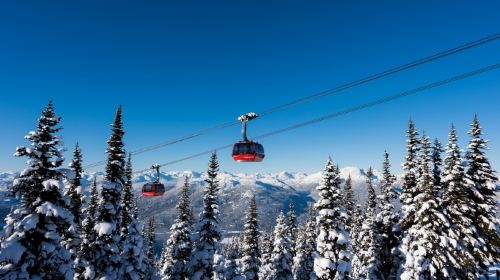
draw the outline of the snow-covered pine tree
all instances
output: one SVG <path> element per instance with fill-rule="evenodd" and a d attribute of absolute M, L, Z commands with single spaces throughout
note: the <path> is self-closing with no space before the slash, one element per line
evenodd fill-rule
<path fill-rule="evenodd" d="M 402 243 L 402 249 L 406 258 L 401 278 L 402 280 L 425 279 L 456 279 L 451 268 L 449 249 L 453 243 L 444 235 L 450 225 L 445 216 L 442 212 L 439 198 L 435 196 L 436 192 L 434 188 L 433 175 L 431 168 L 431 146 L 429 138 L 424 133 L 421 143 L 420 165 L 421 175 L 418 179 L 417 186 L 419 191 L 415 198 L 412 207 L 418 208 L 412 221 L 408 221 L 413 225 L 404 233 L 404 237 Z"/>
<path fill-rule="evenodd" d="M 389 155 L 386 150 L 384 153 L 383 170 L 383 175 L 380 194 L 381 211 L 377 215 L 376 222 L 380 237 L 380 249 L 379 253 L 380 267 L 380 272 L 384 280 L 385 279 L 396 279 L 401 262 L 402 256 L 400 256 L 399 251 L 401 232 L 399 225 L 399 216 L 396 212 L 392 203 L 392 201 L 398 198 L 398 196 L 393 187 L 396 177 L 391 173 L 390 168 Z"/>
<path fill-rule="evenodd" d="M 453 244 L 454 250 L 450 253 L 454 259 L 455 272 L 451 276 L 463 279 L 475 276 L 468 274 L 475 270 L 476 263 L 472 254 L 472 249 L 482 244 L 474 237 L 477 230 L 473 221 L 475 214 L 475 209 L 474 202 L 469 194 L 474 186 L 472 182 L 465 173 L 461 153 L 457 143 L 458 139 L 455 127 L 452 125 L 449 135 L 448 143 L 446 147 L 446 156 L 444 162 L 444 169 L 442 182 L 444 190 L 442 200 L 444 211 L 452 226 L 447 232 L 449 238 L 453 240 L 458 240 L 457 245 Z"/>
<path fill-rule="evenodd" d="M 298 278 L 302 278 L 302 276 L 300 270 L 302 269 L 302 265 L 301 261 L 302 257 L 304 254 L 304 247 L 306 242 L 305 229 L 305 224 L 303 223 L 299 223 L 297 227 L 297 237 L 295 249 L 296 255 L 292 260 L 293 260 L 292 265 L 292 271 L 294 280 Z M 307 275 L 308 278 L 311 275 Z"/>
<path fill-rule="evenodd" d="M 274 241 L 269 273 L 264 280 L 292 280 L 293 278 L 292 268 L 291 245 L 289 238 L 289 234 L 286 217 L 281 211 L 277 218 L 277 223 L 274 230 Z"/>
<path fill-rule="evenodd" d="M 270 273 L 271 265 L 271 260 L 273 248 L 273 244 L 274 242 L 272 237 L 272 233 L 268 232 L 264 232 L 262 235 L 261 242 L 261 254 L 259 272 L 259 279 L 266 279 L 269 273 Z"/>
<path fill-rule="evenodd" d="M 124 169 L 125 165 L 125 153 L 123 139 L 124 133 L 122 121 L 122 107 L 120 106 L 117 111 L 112 126 L 112 132 L 108 141 L 107 156 L 105 180 L 102 184 L 101 195 L 98 204 L 98 212 L 94 229 L 96 233 L 95 241 L 91 245 L 92 249 L 95 253 L 95 257 L 92 261 L 95 268 L 95 278 L 118 279 L 121 265 L 120 246 L 121 240 L 120 236 L 121 214 L 121 205 L 123 186 L 125 179 Z"/>
<path fill-rule="evenodd" d="M 97 188 L 97 180 L 95 176 L 91 186 L 89 198 L 86 206 L 83 212 L 82 228 L 80 249 L 76 256 L 75 263 L 75 279 L 81 280 L 86 279 L 93 279 L 95 274 L 95 268 L 92 261 L 95 257 L 95 253 L 90 246 L 95 240 L 96 235 L 94 230 L 96 214 L 98 204 L 99 196 Z"/>
<path fill-rule="evenodd" d="M 170 253 L 168 250 L 169 250 L 167 243 L 169 239 L 169 238 L 165 239 L 164 240 L 162 246 L 162 251 L 159 258 L 157 266 L 158 266 L 158 270 L 160 277 L 164 277 L 162 276 L 167 272 L 163 270 L 165 263 L 166 263 Z"/>
<path fill-rule="evenodd" d="M 73 169 L 74 177 L 69 180 L 69 188 L 66 189 L 65 195 L 70 198 L 70 208 L 74 217 L 74 221 L 76 226 L 80 227 L 82 220 L 82 208 L 83 200 L 82 198 L 83 192 L 81 184 L 81 180 L 83 171 L 82 164 L 82 156 L 80 147 L 77 143 L 73 152 L 73 158 L 69 166 Z"/>
<path fill-rule="evenodd" d="M 128 235 L 129 226 L 133 219 L 134 213 L 133 205 L 133 201 L 135 200 L 134 196 L 132 192 L 132 169 L 131 154 L 129 153 L 126 165 L 124 170 L 124 174 L 125 180 L 123 186 L 123 191 L 121 205 L 121 226 L 120 224 L 121 232 L 121 238 L 123 244 Z"/>
<path fill-rule="evenodd" d="M 74 274 L 73 263 L 70 253 L 65 247 L 62 240 L 64 232 L 73 225 L 73 216 L 62 193 L 63 185 L 63 176 L 59 169 L 64 160 L 62 156 L 63 149 L 61 139 L 57 134 L 61 130 L 59 126 L 60 118 L 56 114 L 50 101 L 38 121 L 37 130 L 29 132 L 25 138 L 31 143 L 31 147 L 17 147 L 15 156 L 28 157 L 28 166 L 13 183 L 12 192 L 20 200 L 18 208 L 12 210 L 5 219 L 6 224 L 0 235 L 0 279 L 12 280 L 17 279 L 72 279 Z"/>
<path fill-rule="evenodd" d="M 292 260 L 295 256 L 295 249 L 297 234 L 297 219 L 295 211 L 295 204 L 292 202 L 289 203 L 288 220 L 287 226 L 288 228 L 290 237 L 290 241 Z"/>
<path fill-rule="evenodd" d="M 132 169 L 131 156 L 130 153 L 124 170 L 125 178 L 125 182 L 123 187 L 121 227 L 121 251 L 122 265 L 119 278 L 133 280 L 143 279 L 146 273 L 145 260 L 146 257 L 143 248 L 144 241 L 141 232 L 142 225 L 138 218 L 138 211 L 137 202 L 132 191 Z"/>
<path fill-rule="evenodd" d="M 346 230 L 347 230 L 350 234 L 352 225 L 355 205 L 353 196 L 352 183 L 351 175 L 349 173 L 348 177 L 345 182 L 343 192 L 343 202 L 344 208 L 346 212 L 346 217 L 344 222 Z"/>
<path fill-rule="evenodd" d="M 406 146 L 406 156 L 405 161 L 402 166 L 404 171 L 404 175 L 402 187 L 402 192 L 400 196 L 401 204 L 401 208 L 403 215 L 401 222 L 401 226 L 404 231 L 409 229 L 413 225 L 415 213 L 417 210 L 413 202 L 415 197 L 418 193 L 417 187 L 416 187 L 419 174 L 419 167 L 418 158 L 420 147 L 420 142 L 418 138 L 418 133 L 412 120 L 410 119 L 408 126 Z"/>
<path fill-rule="evenodd" d="M 64 195 L 69 201 L 70 209 L 74 218 L 73 226 L 65 230 L 63 237 L 64 243 L 66 247 L 70 252 L 73 260 L 75 260 L 80 249 L 81 239 L 80 241 L 81 229 L 82 207 L 82 196 L 83 192 L 81 184 L 81 179 L 83 170 L 82 167 L 82 155 L 78 143 L 77 143 L 73 152 L 73 158 L 69 166 L 73 172 L 73 177 L 65 180 L 66 184 L 64 191 Z"/>
<path fill-rule="evenodd" d="M 482 240 L 481 245 L 474 248 L 473 251 L 474 258 L 477 263 L 475 267 L 477 276 L 481 274 L 485 274 L 490 266 L 500 262 L 500 237 L 498 231 L 500 225 L 496 216 L 498 212 L 498 207 L 497 200 L 495 196 L 497 178 L 493 170 L 485 153 L 487 149 L 487 140 L 483 139 L 482 134 L 482 129 L 476 114 L 469 132 L 471 137 L 466 155 L 466 159 L 468 168 L 466 172 L 475 187 L 469 189 L 470 193 L 469 195 L 474 201 L 473 205 L 475 214 L 473 220 L 477 233 L 477 239 Z"/>
<path fill-rule="evenodd" d="M 196 280 L 200 279 L 207 280 L 212 278 L 213 274 L 214 256 L 216 252 L 221 252 L 220 241 L 222 237 L 219 228 L 219 222 L 218 218 L 219 210 L 218 196 L 219 186 L 217 177 L 218 173 L 218 163 L 215 151 L 211 156 L 207 173 L 208 178 L 206 180 L 207 184 L 203 201 L 204 204 L 202 213 L 200 215 L 200 219 L 197 225 L 197 238 L 195 241 L 192 262 L 190 263 L 191 279 Z"/>
<path fill-rule="evenodd" d="M 316 250 L 316 213 L 313 205 L 309 209 L 309 214 L 307 220 L 303 226 L 299 227 L 296 246 L 296 255 L 293 260 L 293 265 L 292 269 L 294 277 L 294 280 L 307 280 L 314 279 L 315 276 L 314 271 L 314 254 Z"/>
<path fill-rule="evenodd" d="M 260 263 L 259 236 L 258 223 L 257 204 L 256 200 L 255 195 L 251 198 L 249 208 L 246 214 L 245 221 L 243 237 L 242 254 L 243 270 L 242 272 L 246 280 L 258 280 L 258 275 Z"/>
<path fill-rule="evenodd" d="M 192 226 L 190 222 L 190 189 L 189 178 L 185 177 L 184 184 L 182 188 L 179 201 L 177 205 L 178 212 L 178 216 L 172 225 L 170 229 L 171 234 L 169 238 L 165 243 L 162 255 L 164 260 L 161 269 L 161 276 L 163 280 L 183 280 L 188 278 L 188 269 L 187 265 L 191 257 L 192 245 L 191 237 L 192 231 Z"/>
<path fill-rule="evenodd" d="M 154 216 L 148 219 L 147 224 L 143 229 L 143 233 L 142 234 L 144 241 L 145 262 L 143 263 L 145 266 L 145 272 L 144 279 L 155 279 L 156 274 L 156 266 L 154 250 L 155 234 L 155 220 Z"/>
<path fill-rule="evenodd" d="M 319 198 L 316 203 L 315 207 L 317 211 L 317 218 L 316 220 L 318 233 L 316 241 L 316 245 L 317 253 L 314 262 L 314 270 L 318 279 L 344 279 L 348 278 L 351 271 L 351 254 L 349 251 L 349 236 L 344 226 L 342 216 L 342 198 L 340 188 L 340 182 L 339 169 L 334 166 L 332 160 L 328 158 L 323 174 L 323 182 L 316 188 L 319 192 Z"/>
<path fill-rule="evenodd" d="M 356 261 L 357 247 L 358 249 L 357 243 L 358 237 L 361 230 L 362 223 L 363 219 L 363 212 L 360 204 L 356 203 L 353 213 L 353 219 L 350 233 L 349 238 L 350 236 L 351 245 L 353 256 L 352 264 L 353 268 L 354 268 Z"/>
<path fill-rule="evenodd" d="M 236 268 L 232 268 L 235 266 L 235 262 L 230 260 L 226 260 L 226 255 L 231 252 L 228 250 L 228 246 L 222 246 L 222 244 L 215 252 L 213 259 L 213 273 L 212 280 L 223 280 L 226 276 L 227 270 L 231 270 L 231 275 L 235 275 L 236 271 Z M 237 251 L 238 249 L 237 242 L 235 236 L 231 240 L 230 246 L 233 251 L 234 255 L 238 255 Z"/>
<path fill-rule="evenodd" d="M 438 194 L 440 198 L 442 194 L 442 192 L 441 194 L 442 186 L 441 182 L 442 172 L 442 164 L 443 164 L 441 155 L 444 151 L 441 142 L 436 138 L 434 141 L 432 149 L 432 166 L 433 178 L 434 186 L 436 194 Z"/>
<path fill-rule="evenodd" d="M 374 174 L 371 167 L 366 171 L 366 179 L 368 194 L 366 205 L 366 208 L 360 232 L 358 238 L 356 255 L 357 253 L 358 264 L 353 272 L 355 279 L 368 279 L 372 280 L 377 279 L 383 279 L 381 274 L 380 267 L 381 266 L 379 257 L 380 245 L 380 238 L 379 229 L 377 228 L 376 219 L 377 204 L 375 191 L 373 187 L 372 178 Z"/>
<path fill-rule="evenodd" d="M 132 195 L 129 208 L 131 212 L 131 219 L 128 224 L 127 237 L 124 239 L 122 253 L 122 258 L 123 264 L 121 274 L 122 279 L 132 280 L 147 279 L 148 267 L 146 267 L 146 255 L 143 248 L 144 244 L 143 238 L 141 232 L 142 224 L 138 219 L 138 212 L 137 201 Z"/>
<path fill-rule="evenodd" d="M 238 236 L 237 245 L 238 254 L 240 259 L 243 257 L 243 253 L 244 241 L 245 235 L 241 233 L 236 236 Z M 258 243 L 258 238 L 257 241 Z"/>
<path fill-rule="evenodd" d="M 220 263 L 220 267 L 214 269 L 214 280 L 243 280 L 246 278 L 240 274 L 240 262 L 238 249 L 239 245 L 238 237 L 234 236 L 231 240 L 224 248 L 224 254 L 216 254 L 215 258 L 214 263 Z"/>

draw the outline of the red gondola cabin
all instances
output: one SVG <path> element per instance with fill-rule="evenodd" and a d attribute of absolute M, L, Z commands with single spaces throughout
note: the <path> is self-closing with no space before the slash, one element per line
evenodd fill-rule
<path fill-rule="evenodd" d="M 157 176 L 157 177 L 156 181 L 152 182 L 148 182 L 143 185 L 142 190 L 142 195 L 150 197 L 155 196 L 160 196 L 164 195 L 165 191 L 165 187 L 160 181 L 160 170 L 159 172 L 160 165 L 153 165 L 151 168 L 156 170 Z"/>
<path fill-rule="evenodd" d="M 264 159 L 265 155 L 264 153 L 264 149 L 262 145 L 256 142 L 252 141 L 241 141 L 234 144 L 233 149 L 232 156 L 235 161 L 242 162 L 260 162 Z"/>
<path fill-rule="evenodd" d="M 143 185 L 142 191 L 142 195 L 145 196 L 160 196 L 164 195 L 165 191 L 165 188 L 163 184 L 159 182 L 148 182 Z"/>

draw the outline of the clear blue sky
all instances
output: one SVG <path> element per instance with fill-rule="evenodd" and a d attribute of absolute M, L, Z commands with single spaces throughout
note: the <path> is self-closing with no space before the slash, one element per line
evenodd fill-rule
<path fill-rule="evenodd" d="M 123 104 L 127 148 L 131 150 L 187 134 L 219 123 L 233 120 L 242 113 L 262 110 L 354 80 L 500 31 L 499 2 L 494 1 L 359 1 L 4 1 L 0 8 L 0 115 L 2 131 L 0 146 L 0 170 L 21 170 L 25 160 L 12 158 L 16 146 L 28 144 L 22 137 L 35 128 L 36 120 L 48 100 L 52 99 L 62 119 L 64 141 L 69 150 L 79 140 L 86 164 L 103 159 L 111 122 L 118 104 Z M 491 148 L 489 155 L 495 167 L 500 167 L 500 70 L 400 100 L 263 140 L 268 155 L 262 164 L 237 164 L 232 162 L 229 151 L 220 152 L 221 169 L 233 172 L 272 172 L 284 170 L 312 172 L 321 170 L 329 154 L 342 166 L 380 167 L 384 149 L 388 149 L 397 170 L 404 157 L 405 132 L 408 119 L 412 116 L 419 130 L 425 130 L 432 136 L 445 140 L 451 122 L 455 123 L 459 131 L 461 147 L 465 148 L 468 127 L 475 111 L 479 116 Z M 354 89 L 254 121 L 250 126 L 250 135 L 256 135 L 387 95 L 500 61 L 500 41 L 490 44 Z M 240 138 L 240 127 L 232 127 L 194 140 L 138 156 L 133 160 L 137 169 L 146 167 L 155 162 L 163 163 L 235 141 Z M 207 156 L 170 166 L 167 170 L 206 170 Z"/>

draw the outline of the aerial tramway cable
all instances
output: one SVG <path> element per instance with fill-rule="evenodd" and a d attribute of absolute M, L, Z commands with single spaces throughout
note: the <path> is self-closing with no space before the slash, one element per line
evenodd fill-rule
<path fill-rule="evenodd" d="M 385 103 L 408 96 L 413 95 L 428 90 L 481 74 L 500 68 L 500 63 L 490 65 L 442 80 L 428 84 L 392 95 L 388 96 L 365 103 L 332 113 L 290 126 L 265 133 L 254 138 L 259 139 L 272 136 L 278 134 L 313 124 L 326 120 L 342 116 L 354 112 Z M 233 146 L 233 144 L 226 145 L 178 159 L 159 165 L 162 167 L 170 165 L 208 154 L 212 152 L 229 148 Z M 134 174 L 141 173 L 150 169 L 145 169 L 134 172 Z"/>
<path fill-rule="evenodd" d="M 291 107 L 344 91 L 364 84 L 373 81 L 401 72 L 436 60 L 494 41 L 500 38 L 500 33 L 497 33 L 447 50 L 392 68 L 366 77 L 316 94 L 310 95 L 263 111 L 257 114 L 260 116 L 267 116 L 279 111 L 285 110 Z M 198 137 L 220 129 L 238 125 L 240 121 L 233 121 L 229 122 L 223 123 L 208 128 L 197 131 L 193 133 L 157 144 L 138 149 L 131 152 L 132 155 L 136 155 L 159 149 L 171 145 Z M 93 168 L 104 164 L 107 161 L 103 160 L 84 166 L 84 169 Z"/>

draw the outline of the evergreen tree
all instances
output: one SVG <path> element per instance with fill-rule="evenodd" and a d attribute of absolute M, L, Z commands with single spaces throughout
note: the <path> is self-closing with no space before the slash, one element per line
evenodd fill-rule
<path fill-rule="evenodd" d="M 406 156 L 405 163 L 403 164 L 404 174 L 402 188 L 402 192 L 400 197 L 401 201 L 401 209 L 403 213 L 403 217 L 401 221 L 401 224 L 403 231 L 408 230 L 413 224 L 415 213 L 417 210 L 413 202 L 415 197 L 418 193 L 417 186 L 416 188 L 418 177 L 418 159 L 420 144 L 415 126 L 412 120 L 409 120 L 407 135 Z"/>
<path fill-rule="evenodd" d="M 432 152 L 432 163 L 433 165 L 432 169 L 434 186 L 436 194 L 440 197 L 442 194 L 441 195 L 442 186 L 441 182 L 442 172 L 441 167 L 442 169 L 442 160 L 441 155 L 444 151 L 442 147 L 442 145 L 438 139 L 436 138 L 433 145 Z"/>
<path fill-rule="evenodd" d="M 219 209 L 218 196 L 219 186 L 217 177 L 218 173 L 218 163 L 215 151 L 211 156 L 207 174 L 208 178 L 206 180 L 207 184 L 204 197 L 204 207 L 197 226 L 198 231 L 197 238 L 195 242 L 192 262 L 189 269 L 192 270 L 191 279 L 195 280 L 202 279 L 207 280 L 212 278 L 213 274 L 213 264 L 215 252 L 221 249 L 220 243 L 221 237 L 218 218 Z"/>
<path fill-rule="evenodd" d="M 472 182 L 465 173 L 461 155 L 457 142 L 458 141 L 455 128 L 452 125 L 449 135 L 448 143 L 446 149 L 446 156 L 444 162 L 445 163 L 442 182 L 444 190 L 443 197 L 443 207 L 451 225 L 451 227 L 447 232 L 449 238 L 458 241 L 457 245 L 453 244 L 454 249 L 451 254 L 455 262 L 455 271 L 456 277 L 463 279 L 474 276 L 468 274 L 474 270 L 476 265 L 470 249 L 480 245 L 479 241 L 474 237 L 477 230 L 473 222 L 475 215 L 475 209 L 474 202 L 469 195 L 473 186 Z"/>
<path fill-rule="evenodd" d="M 330 158 L 326 164 L 323 174 L 323 183 L 316 188 L 319 192 L 319 198 L 315 206 L 318 214 L 316 219 L 318 231 L 318 235 L 316 241 L 317 254 L 314 261 L 314 270 L 318 279 L 346 279 L 350 273 L 351 269 L 351 254 L 349 251 L 349 238 L 348 234 L 345 230 L 341 215 L 343 211 L 342 206 L 342 199 L 340 189 L 340 182 L 339 169 L 334 166 Z"/>
<path fill-rule="evenodd" d="M 351 245 L 353 252 L 353 258 L 352 263 L 354 268 L 356 260 L 357 250 L 358 246 L 357 242 L 359 234 L 361 230 L 363 219 L 363 212 L 360 204 L 356 203 L 353 213 L 353 219 L 350 233 L 349 238 L 350 236 Z"/>
<path fill-rule="evenodd" d="M 274 241 L 269 273 L 264 280 L 292 280 L 293 278 L 292 268 L 291 245 L 289 238 L 289 233 L 286 219 L 283 213 L 284 212 L 280 212 L 277 218 L 277 223 L 274 230 Z"/>
<path fill-rule="evenodd" d="M 288 220 L 288 224 L 287 224 L 289 232 L 290 238 L 291 251 L 292 259 L 295 257 L 295 249 L 297 234 L 297 220 L 295 210 L 295 206 L 293 202 L 290 202 L 289 205 Z"/>
<path fill-rule="evenodd" d="M 274 242 L 272 237 L 272 233 L 268 232 L 264 232 L 262 236 L 261 245 L 261 255 L 260 262 L 259 275 L 259 279 L 266 279 L 270 272 L 271 264 L 271 260 L 273 248 L 273 244 Z"/>
<path fill-rule="evenodd" d="M 404 269 L 401 279 L 405 280 L 416 279 L 456 279 L 451 267 L 449 248 L 454 242 L 446 237 L 444 233 L 448 230 L 450 223 L 443 214 L 440 205 L 440 200 L 435 195 L 433 177 L 433 173 L 431 169 L 431 145 L 428 137 L 424 134 L 422 140 L 422 151 L 420 157 L 420 165 L 421 175 L 418 179 L 417 186 L 419 193 L 415 196 L 414 207 L 419 210 L 415 212 L 414 220 L 409 222 L 413 225 L 405 232 L 402 248 L 406 258 Z"/>
<path fill-rule="evenodd" d="M 131 213 L 131 219 L 128 224 L 127 235 L 123 242 L 122 257 L 123 263 L 121 275 L 121 279 L 134 280 L 147 279 L 148 274 L 146 256 L 143 248 L 144 244 L 143 238 L 141 231 L 142 224 L 138 219 L 138 213 L 137 202 L 132 193 L 131 201 L 128 208 Z"/>
<path fill-rule="evenodd" d="M 177 206 L 178 212 L 178 216 L 174 223 L 170 229 L 171 234 L 164 246 L 162 255 L 164 259 L 161 268 L 161 275 L 163 280 L 182 280 L 188 278 L 188 270 L 187 266 L 191 256 L 192 247 L 191 236 L 192 226 L 190 221 L 191 217 L 190 202 L 190 186 L 188 177 L 185 177 L 185 181 L 181 191 L 180 198 Z"/>
<path fill-rule="evenodd" d="M 314 271 L 314 255 L 316 248 L 316 214 L 313 206 L 311 206 L 309 210 L 309 215 L 307 220 L 303 226 L 299 228 L 296 247 L 296 256 L 294 257 L 292 270 L 294 276 L 294 280 L 305 280 L 314 279 L 315 276 Z"/>
<path fill-rule="evenodd" d="M 245 241 L 244 243 L 245 235 L 243 234 L 238 234 L 237 244 L 237 249 L 239 258 L 241 258 L 243 257 L 244 247 Z M 257 239 L 257 245 L 259 239 Z M 260 256 L 260 251 L 259 254 Z"/>
<path fill-rule="evenodd" d="M 468 169 L 466 173 L 474 185 L 469 190 L 469 197 L 473 198 L 474 216 L 473 220 L 476 230 L 477 239 L 481 241 L 481 245 L 473 248 L 473 252 L 474 258 L 477 263 L 474 267 L 476 276 L 487 273 L 488 267 L 500 262 L 500 237 L 497 229 L 500 227 L 496 214 L 498 213 L 498 207 L 497 200 L 495 196 L 497 178 L 493 170 L 485 153 L 487 149 L 487 141 L 482 138 L 482 129 L 476 114 L 473 121 L 471 130 L 468 132 L 471 136 L 466 157 Z"/>
<path fill-rule="evenodd" d="M 12 209 L 5 220 L 6 224 L 0 235 L 0 279 L 12 280 L 17 279 L 73 279 L 73 263 L 70 252 L 65 248 L 63 237 L 68 228 L 74 227 L 73 222 L 74 218 L 62 193 L 63 183 L 63 176 L 59 169 L 64 160 L 62 156 L 63 149 L 61 139 L 57 134 L 61 130 L 59 126 L 60 118 L 56 114 L 50 101 L 38 121 L 36 130 L 28 133 L 25 138 L 31 143 L 31 147 L 17 147 L 15 155 L 28 158 L 28 166 L 13 183 L 12 192 L 20 200 L 19 205 L 16 209 Z"/>
<path fill-rule="evenodd" d="M 70 181 L 69 187 L 66 191 L 65 195 L 70 197 L 71 210 L 74 217 L 74 221 L 77 226 L 81 225 L 82 215 L 82 206 L 83 202 L 82 195 L 83 193 L 81 184 L 81 180 L 83 171 L 82 164 L 82 156 L 80 147 L 77 142 L 73 154 L 73 158 L 70 164 L 70 166 L 74 173 L 74 177 L 68 181 Z"/>
<path fill-rule="evenodd" d="M 343 199 L 344 207 L 346 211 L 346 217 L 344 222 L 346 230 L 350 233 L 351 231 L 352 224 L 354 217 L 353 218 L 354 212 L 354 206 L 355 208 L 354 202 L 352 186 L 352 181 L 351 176 L 349 173 L 348 177 L 345 182 L 344 186 Z"/>
<path fill-rule="evenodd" d="M 378 213 L 376 221 L 380 236 L 380 251 L 378 257 L 380 261 L 380 272 L 384 279 L 396 279 L 397 277 L 401 261 L 401 257 L 398 249 L 400 242 L 401 231 L 399 227 L 399 216 L 395 211 L 392 201 L 398 198 L 397 194 L 394 189 L 393 185 L 396 179 L 394 175 L 392 175 L 390 169 L 389 155 L 386 150 L 384 153 L 383 172 L 383 176 L 380 193 L 381 211 Z"/>
<path fill-rule="evenodd" d="M 130 153 L 124 170 L 125 180 L 123 187 L 123 193 L 121 207 L 122 207 L 121 216 L 121 251 L 122 265 L 120 274 L 120 278 L 134 280 L 144 278 L 147 273 L 145 263 L 146 258 L 143 247 L 144 243 L 141 231 L 142 224 L 138 219 L 138 211 L 137 202 L 132 191 L 132 169 L 131 156 Z"/>
<path fill-rule="evenodd" d="M 259 234 L 257 216 L 258 218 L 257 210 L 257 206 L 255 194 L 250 201 L 250 205 L 245 217 L 246 221 L 244 227 L 243 241 L 242 250 L 243 274 L 247 280 L 258 280 L 258 276 L 260 261 L 260 253 L 258 241 L 259 241 Z"/>
<path fill-rule="evenodd" d="M 82 231 L 80 248 L 75 261 L 75 279 L 93 279 L 95 274 L 95 268 L 92 261 L 95 257 L 95 253 L 90 246 L 95 240 L 96 235 L 94 230 L 96 214 L 99 199 L 98 195 L 96 178 L 95 176 L 90 191 L 90 195 L 86 206 L 83 212 Z"/>
<path fill-rule="evenodd" d="M 124 170 L 124 174 L 125 180 L 123 186 L 123 191 L 121 205 L 121 239 L 123 243 L 128 236 L 129 224 L 133 221 L 134 215 L 134 211 L 133 207 L 135 198 L 132 192 L 132 171 L 131 154 L 129 153 L 128 159 Z"/>
<path fill-rule="evenodd" d="M 95 278 L 101 278 L 114 279 L 118 278 L 121 265 L 120 248 L 121 205 L 123 185 L 125 180 L 124 168 L 125 166 L 125 155 L 123 139 L 122 109 L 120 105 L 117 111 L 112 128 L 112 133 L 108 141 L 106 171 L 105 180 L 102 184 L 101 195 L 98 205 L 98 213 L 96 219 L 96 224 L 94 228 L 96 232 L 96 240 L 91 244 L 92 250 L 96 253 L 92 263 L 95 268 Z"/>
<path fill-rule="evenodd" d="M 82 211 L 82 192 L 81 179 L 83 170 L 82 167 L 82 157 L 80 148 L 79 148 L 78 143 L 75 147 L 73 154 L 73 159 L 69 165 L 73 172 L 73 177 L 66 180 L 66 185 L 64 191 L 64 196 L 69 198 L 70 209 L 74 218 L 73 226 L 65 230 L 63 237 L 66 247 L 70 252 L 74 261 L 79 253 L 81 241 L 80 242 Z"/>
<path fill-rule="evenodd" d="M 382 279 L 380 268 L 379 252 L 380 248 L 380 239 L 379 230 L 376 225 L 376 195 L 372 182 L 373 172 L 371 166 L 366 173 L 366 179 L 368 191 L 368 198 L 366 204 L 366 208 L 361 229 L 357 241 L 357 257 L 359 262 L 359 266 L 355 266 L 354 275 L 357 279 Z"/>
<path fill-rule="evenodd" d="M 221 265 L 214 269 L 214 280 L 241 280 L 246 279 L 240 274 L 240 270 L 239 263 L 240 263 L 239 256 L 239 244 L 238 246 L 239 241 L 237 237 L 233 237 L 229 243 L 225 247 L 223 254 L 216 254 L 215 258 L 214 263 L 218 263 Z"/>
<path fill-rule="evenodd" d="M 145 260 L 144 264 L 145 266 L 145 272 L 144 279 L 154 279 L 156 275 L 155 256 L 154 252 L 155 232 L 155 221 L 154 217 L 149 218 L 146 226 L 144 226 L 142 235 L 144 240 L 144 244 Z"/>
<path fill-rule="evenodd" d="M 167 242 L 169 241 L 170 237 L 168 239 L 164 239 L 162 246 L 162 250 L 158 263 L 158 268 L 159 274 L 163 277 L 167 272 L 167 270 L 164 270 L 165 263 L 166 263 L 170 255 L 169 248 Z M 169 269 L 167 268 L 165 268 L 165 269 Z"/>

